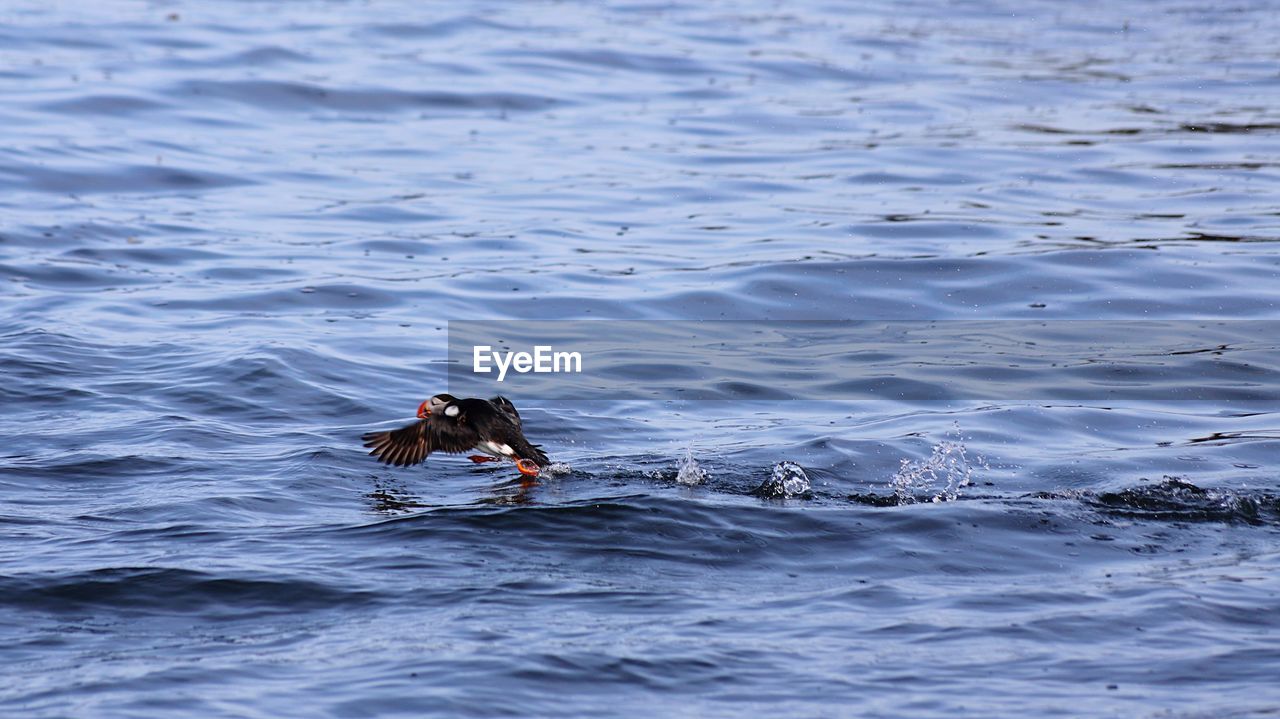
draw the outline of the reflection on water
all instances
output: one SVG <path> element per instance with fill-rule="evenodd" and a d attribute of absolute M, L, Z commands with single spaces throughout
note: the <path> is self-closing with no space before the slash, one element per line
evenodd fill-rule
<path fill-rule="evenodd" d="M 411 493 L 401 486 L 384 484 L 375 481 L 375 489 L 365 494 L 365 498 L 369 501 L 371 510 L 380 514 L 393 515 L 408 513 L 430 506 L 421 502 L 421 498 Z"/>
<path fill-rule="evenodd" d="M 534 501 L 534 493 L 538 485 L 538 480 L 522 477 L 494 485 L 489 496 L 478 500 L 482 504 L 507 505 L 526 505 Z"/>

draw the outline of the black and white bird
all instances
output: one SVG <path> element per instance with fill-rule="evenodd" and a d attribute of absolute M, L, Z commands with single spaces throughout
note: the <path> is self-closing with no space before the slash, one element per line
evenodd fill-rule
<path fill-rule="evenodd" d="M 448 394 L 438 394 L 421 403 L 417 411 L 418 421 L 397 430 L 370 432 L 363 435 L 364 446 L 372 449 L 369 454 L 385 464 L 397 466 L 410 466 L 422 463 L 431 452 L 459 454 L 474 450 L 484 454 L 469 457 L 475 463 L 505 459 L 513 460 L 521 473 L 527 476 L 537 476 L 550 462 L 540 446 L 531 444 L 523 435 L 521 417 L 510 401 L 500 395 L 488 400 L 477 398 L 458 399 Z"/>

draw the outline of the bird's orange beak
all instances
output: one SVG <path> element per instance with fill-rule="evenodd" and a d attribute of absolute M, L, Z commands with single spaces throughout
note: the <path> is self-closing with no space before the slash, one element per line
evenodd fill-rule
<path fill-rule="evenodd" d="M 417 411 L 417 417 L 421 419 L 425 419 L 430 415 L 429 400 L 426 400 L 421 403 Z"/>

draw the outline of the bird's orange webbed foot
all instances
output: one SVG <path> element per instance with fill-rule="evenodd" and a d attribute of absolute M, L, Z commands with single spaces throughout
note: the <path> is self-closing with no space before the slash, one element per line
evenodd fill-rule
<path fill-rule="evenodd" d="M 540 469 L 536 463 L 532 460 L 526 459 L 521 459 L 516 461 L 516 465 L 521 474 L 527 477 L 538 477 L 540 474 Z"/>
<path fill-rule="evenodd" d="M 471 455 L 467 458 L 477 464 L 488 462 L 497 461 L 498 458 L 490 456 L 478 455 Z"/>

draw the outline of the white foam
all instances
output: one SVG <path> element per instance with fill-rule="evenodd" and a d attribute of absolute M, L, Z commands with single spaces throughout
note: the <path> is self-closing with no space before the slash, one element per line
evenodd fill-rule
<path fill-rule="evenodd" d="M 562 462 L 554 462 L 542 468 L 541 469 L 541 474 L 548 476 L 561 476 L 570 473 L 572 469 L 569 464 Z"/>

